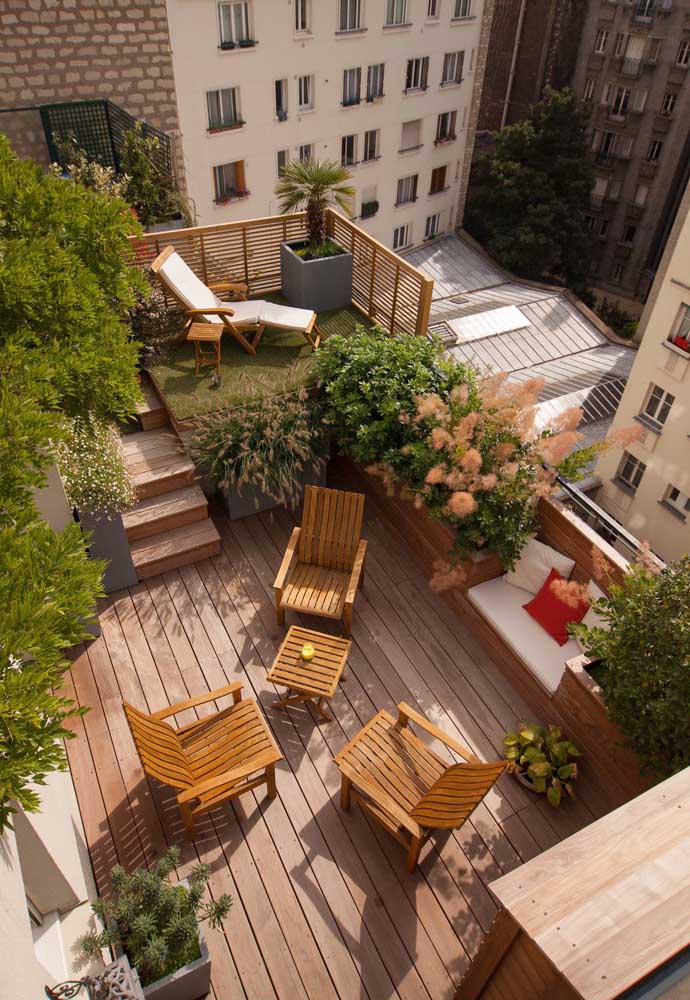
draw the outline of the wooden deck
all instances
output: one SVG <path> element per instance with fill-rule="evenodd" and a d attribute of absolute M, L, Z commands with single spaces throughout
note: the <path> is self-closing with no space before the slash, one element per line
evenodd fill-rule
<path fill-rule="evenodd" d="M 339 774 L 331 758 L 377 710 L 405 700 L 487 760 L 500 756 L 502 735 L 517 719 L 533 715 L 455 614 L 430 590 L 403 542 L 380 524 L 366 519 L 364 533 L 370 540 L 366 585 L 355 604 L 352 651 L 338 692 L 331 703 L 334 721 L 319 721 L 306 704 L 287 710 L 270 708 L 276 690 L 264 680 L 284 633 L 276 627 L 271 586 L 293 524 L 285 510 L 230 523 L 220 513 L 214 517 L 222 539 L 221 555 L 146 581 L 103 602 L 101 638 L 74 652 L 70 681 L 75 698 L 92 710 L 72 723 L 77 736 L 67 747 L 98 887 L 105 891 L 115 861 L 130 867 L 151 861 L 172 842 L 183 847 L 183 871 L 199 859 L 210 863 L 212 894 L 229 892 L 235 901 L 222 932 L 206 932 L 212 954 L 214 1000 L 281 998 L 449 998 L 497 911 L 487 884 L 591 821 L 592 815 L 580 800 L 558 811 L 534 799 L 506 775 L 459 832 L 425 846 L 417 873 L 405 875 L 403 848 L 355 807 L 345 815 L 338 806 Z M 277 770 L 278 798 L 270 802 L 261 789 L 200 818 L 198 840 L 188 845 L 171 789 L 146 783 L 121 709 L 121 698 L 150 711 L 240 678 L 262 705 L 285 759 Z M 325 620 L 304 622 L 328 630 Z"/>

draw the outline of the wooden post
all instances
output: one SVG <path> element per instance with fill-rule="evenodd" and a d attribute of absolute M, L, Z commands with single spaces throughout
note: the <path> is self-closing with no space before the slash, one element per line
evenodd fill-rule
<path fill-rule="evenodd" d="M 418 308 L 415 332 L 417 336 L 424 336 L 427 332 L 434 284 L 433 279 L 423 278 Z"/>
<path fill-rule="evenodd" d="M 205 284 L 208 284 L 208 277 L 206 265 L 205 247 L 203 231 L 199 235 L 200 247 L 200 252 L 202 268 L 203 280 Z"/>
<path fill-rule="evenodd" d="M 400 268 L 396 267 L 396 275 L 394 285 L 393 297 L 391 313 L 391 318 L 390 333 L 395 335 L 395 316 L 397 304 L 398 292 L 400 276 Z"/>
<path fill-rule="evenodd" d="M 374 291 L 375 273 L 377 252 L 377 248 L 375 245 L 372 250 L 370 279 L 369 290 L 368 314 L 370 319 L 374 319 L 373 312 L 373 297 Z"/>
<path fill-rule="evenodd" d="M 243 225 L 242 230 L 243 254 L 243 258 L 245 282 L 249 285 L 248 255 L 247 250 L 247 227 Z"/>

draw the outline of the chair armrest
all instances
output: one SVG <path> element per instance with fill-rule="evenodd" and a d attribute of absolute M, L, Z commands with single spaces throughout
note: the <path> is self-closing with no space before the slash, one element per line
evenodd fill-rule
<path fill-rule="evenodd" d="M 282 759 L 282 755 L 276 749 L 268 749 L 248 763 L 231 769 L 221 774 L 207 779 L 185 790 L 177 795 L 178 802 L 182 804 L 225 785 L 234 784 L 256 772 Z"/>
<path fill-rule="evenodd" d="M 234 315 L 234 311 L 228 307 L 206 307 L 208 308 L 190 309 L 185 310 L 187 316 L 190 317 L 201 315 L 213 315 L 226 316 L 230 317 Z"/>
<path fill-rule="evenodd" d="M 246 300 L 248 293 L 248 285 L 243 282 L 233 282 L 229 281 L 210 284 L 207 287 L 214 292 L 233 291 L 238 293 L 238 295 L 243 296 Z"/>
<path fill-rule="evenodd" d="M 367 550 L 368 543 L 365 539 L 360 539 L 349 582 L 345 602 L 347 604 L 352 604 L 355 598 L 358 585 L 365 559 Z"/>
<path fill-rule="evenodd" d="M 415 836 L 420 837 L 422 833 L 421 827 L 398 805 L 392 797 L 362 776 L 344 760 L 337 765 L 343 775 L 402 826 Z"/>
<path fill-rule="evenodd" d="M 228 695 L 232 694 L 234 703 L 237 704 L 241 699 L 241 692 L 243 684 L 240 680 L 223 687 L 207 692 L 203 694 L 172 705 L 153 713 L 151 717 L 160 720 L 179 713 L 202 704 L 217 700 Z"/>
<path fill-rule="evenodd" d="M 281 591 L 284 586 L 289 571 L 296 555 L 297 547 L 301 530 L 299 527 L 295 527 L 292 532 L 291 537 L 285 552 L 277 575 L 273 585 L 275 590 Z"/>
<path fill-rule="evenodd" d="M 478 757 L 468 748 L 447 734 L 404 702 L 398 704 L 398 724 L 404 727 L 411 721 L 438 739 L 468 762 L 475 763 L 481 763 Z"/>

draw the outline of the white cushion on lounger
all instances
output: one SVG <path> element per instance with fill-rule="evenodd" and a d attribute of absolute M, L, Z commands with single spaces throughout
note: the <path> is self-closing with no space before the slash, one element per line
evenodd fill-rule
<path fill-rule="evenodd" d="M 220 306 L 226 306 L 232 314 L 229 321 L 240 326 L 246 326 L 257 325 L 261 321 L 261 313 L 263 308 L 267 303 L 262 300 L 240 300 L 231 302 L 221 302 Z M 214 322 L 224 322 L 223 317 L 213 316 L 209 318 Z"/>
<path fill-rule="evenodd" d="M 306 331 L 314 316 L 314 312 L 310 310 L 286 306 L 276 303 L 266 301 L 261 303 L 260 321 L 270 326 L 299 331 Z"/>
<path fill-rule="evenodd" d="M 571 638 L 561 647 L 524 609 L 523 605 L 529 602 L 533 596 L 530 592 L 508 583 L 504 577 L 499 577 L 470 588 L 467 595 L 471 602 L 521 660 L 526 663 L 535 676 L 549 692 L 555 692 L 565 669 L 565 661 L 580 654 L 580 648 L 575 639 Z"/>
<path fill-rule="evenodd" d="M 179 254 L 173 252 L 160 267 L 158 273 L 189 309 L 199 309 L 207 307 L 215 307 L 220 304 L 220 300 L 193 272 Z M 205 316 L 208 321 L 223 321 L 211 315 Z"/>

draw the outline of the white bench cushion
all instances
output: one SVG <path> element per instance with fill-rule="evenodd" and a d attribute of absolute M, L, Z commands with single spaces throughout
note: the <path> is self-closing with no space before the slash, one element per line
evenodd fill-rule
<path fill-rule="evenodd" d="M 469 600 L 519 658 L 524 661 L 534 675 L 550 693 L 555 692 L 565 669 L 565 661 L 580 654 L 580 648 L 575 639 L 569 638 L 565 645 L 560 646 L 522 607 L 534 597 L 531 593 L 507 582 L 503 576 L 485 582 L 469 589 L 467 595 Z"/>

